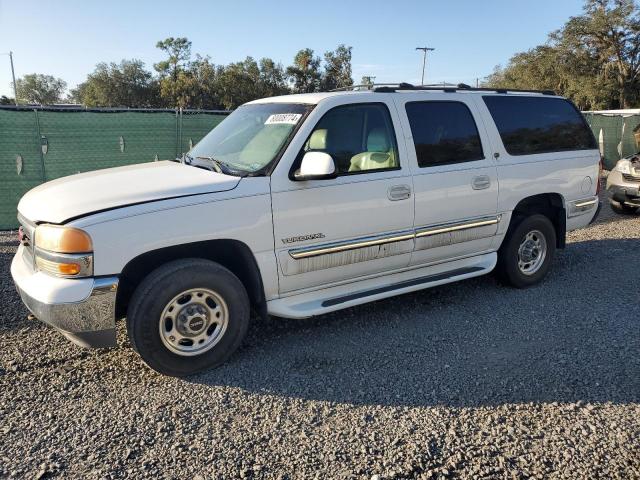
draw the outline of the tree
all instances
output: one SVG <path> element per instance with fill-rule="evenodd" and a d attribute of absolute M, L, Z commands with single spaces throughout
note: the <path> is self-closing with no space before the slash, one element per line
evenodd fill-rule
<path fill-rule="evenodd" d="M 373 87 L 374 83 L 373 78 L 375 77 L 369 76 L 362 76 L 361 79 L 360 85 L 362 85 L 367 86 L 363 88 L 370 90 Z"/>
<path fill-rule="evenodd" d="M 14 99 L 12 98 L 10 98 L 4 95 L 3 94 L 0 98 L 0 105 L 14 105 L 15 103 Z"/>
<path fill-rule="evenodd" d="M 350 87 L 353 83 L 351 66 L 352 52 L 352 47 L 346 47 L 343 43 L 337 47 L 335 51 L 329 51 L 324 54 L 325 64 L 324 73 L 322 77 L 321 87 L 323 91 L 327 91 L 338 88 Z"/>
<path fill-rule="evenodd" d="M 268 97 L 282 95 L 290 93 L 286 80 L 286 75 L 282 64 L 276 63 L 271 58 L 263 58 L 259 61 L 260 79 L 260 97 Z"/>
<path fill-rule="evenodd" d="M 193 80 L 191 83 L 192 89 L 189 93 L 189 97 L 190 101 L 188 106 L 192 108 L 209 109 L 219 109 L 223 108 L 217 93 L 217 86 L 219 70 L 214 64 L 210 62 L 210 58 L 196 55 L 196 59 L 190 64 L 190 74 Z"/>
<path fill-rule="evenodd" d="M 233 109 L 246 102 L 260 97 L 260 70 L 256 61 L 251 57 L 247 57 L 244 61 L 232 63 L 224 67 L 220 67 L 217 79 L 217 91 L 219 99 L 226 109 Z"/>
<path fill-rule="evenodd" d="M 314 57 L 314 50 L 307 48 L 300 51 L 295 55 L 293 65 L 289 66 L 286 70 L 288 77 L 292 80 L 294 93 L 305 93 L 314 92 L 318 90 L 320 86 L 321 75 L 320 70 L 320 65 L 321 61 L 319 57 Z"/>
<path fill-rule="evenodd" d="M 138 60 L 123 60 L 119 64 L 113 63 L 101 63 L 97 64 L 94 72 L 88 75 L 87 80 L 72 91 L 72 98 L 77 102 L 92 107 L 156 107 L 160 105 L 159 90 L 159 85 L 153 78 L 152 73 L 146 70 L 142 61 Z"/>
<path fill-rule="evenodd" d="M 48 75 L 38 74 L 34 73 L 25 75 L 16 81 L 17 94 L 19 102 L 26 103 L 42 104 L 40 105 L 58 103 L 62 101 L 62 96 L 66 88 L 67 84 L 61 79 Z"/>
<path fill-rule="evenodd" d="M 275 63 L 272 59 L 262 58 L 258 63 L 251 57 L 247 57 L 244 61 L 218 67 L 216 79 L 216 90 L 218 99 L 224 108 L 233 109 L 246 102 L 256 99 L 289 93 L 285 78 L 285 74 L 282 65 Z"/>
<path fill-rule="evenodd" d="M 156 47 L 168 54 L 168 58 L 154 65 L 154 66 L 160 77 L 160 93 L 162 98 L 166 101 L 168 105 L 178 107 L 185 107 L 190 103 L 195 85 L 193 76 L 190 71 L 191 66 L 190 62 L 191 56 L 191 42 L 185 37 L 174 38 L 170 37 L 162 41 L 157 42 Z"/>
<path fill-rule="evenodd" d="M 586 0 L 583 14 L 572 18 L 559 30 L 550 34 L 546 44 L 513 56 L 505 68 L 498 67 L 487 79 L 486 85 L 492 87 L 550 89 L 570 98 L 582 109 L 597 109 L 628 108 L 640 102 L 640 19 L 639 10 L 632 0 Z"/>
<path fill-rule="evenodd" d="M 633 0 L 586 0 L 583 15 L 571 18 L 561 32 L 559 44 L 571 51 L 590 54 L 602 67 L 600 74 L 614 82 L 618 95 L 618 107 L 627 108 L 638 101 L 638 93 L 640 69 L 640 21 L 639 10 Z"/>

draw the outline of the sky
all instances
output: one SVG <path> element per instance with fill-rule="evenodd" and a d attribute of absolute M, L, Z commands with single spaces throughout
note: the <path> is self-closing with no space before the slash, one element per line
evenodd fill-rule
<path fill-rule="evenodd" d="M 150 71 L 163 56 L 155 46 L 156 42 L 167 37 L 188 37 L 192 42 L 192 52 L 210 56 L 215 64 L 226 64 L 251 56 L 255 58 L 269 57 L 288 66 L 299 49 L 312 48 L 318 56 L 342 43 L 353 47 L 353 78 L 358 83 L 363 75 L 374 75 L 376 82 L 398 82 L 421 83 L 422 53 L 415 50 L 418 45 L 436 48 L 428 54 L 425 83 L 447 82 L 472 84 L 491 73 L 496 65 L 506 64 L 512 55 L 545 42 L 549 33 L 559 28 L 571 17 L 581 13 L 583 0 L 455 0 L 320 1 L 194 0 L 171 1 L 129 0 L 92 1 L 88 0 L 0 0 L 0 55 L 0 83 L 0 94 L 13 97 L 8 52 L 13 50 L 16 78 L 31 73 L 41 73 L 63 78 L 71 89 L 85 79 L 99 61 L 109 62 L 135 58 L 144 61 Z"/>

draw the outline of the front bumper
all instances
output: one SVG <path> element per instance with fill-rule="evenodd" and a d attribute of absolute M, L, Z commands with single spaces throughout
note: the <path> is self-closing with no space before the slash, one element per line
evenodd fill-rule
<path fill-rule="evenodd" d="M 606 188 L 610 193 L 612 198 L 616 201 L 622 203 L 640 206 L 640 180 L 636 181 L 630 181 L 625 179 L 621 173 L 615 170 L 612 170 L 607 178 L 607 184 Z"/>
<path fill-rule="evenodd" d="M 118 277 L 109 277 L 78 279 L 64 279 L 49 276 L 41 272 L 35 272 L 24 260 L 21 246 L 12 261 L 11 273 L 18 292 L 23 302 L 35 317 L 58 330 L 73 342 L 84 347 L 103 348 L 116 346 L 115 311 Z"/>

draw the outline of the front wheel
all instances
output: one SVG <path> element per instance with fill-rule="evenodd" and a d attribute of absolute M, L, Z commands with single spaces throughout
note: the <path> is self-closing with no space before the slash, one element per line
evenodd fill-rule
<path fill-rule="evenodd" d="M 171 262 L 157 269 L 144 279 L 135 291 L 128 308 L 127 323 L 128 334 L 133 347 L 149 367 L 163 374 L 173 376 L 183 376 L 220 365 L 237 349 L 246 333 L 249 321 L 249 300 L 244 286 L 234 274 L 220 265 L 204 259 L 186 259 Z"/>
<path fill-rule="evenodd" d="M 499 278 L 505 283 L 518 288 L 525 288 L 537 284 L 545 277 L 549 270 L 555 253 L 556 243 L 556 235 L 554 226 L 548 218 L 543 215 L 538 214 L 520 219 L 515 218 L 498 253 L 498 261 L 496 269 Z"/>

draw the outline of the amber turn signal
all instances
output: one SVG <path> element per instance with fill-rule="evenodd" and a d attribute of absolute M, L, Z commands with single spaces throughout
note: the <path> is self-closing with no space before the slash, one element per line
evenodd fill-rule
<path fill-rule="evenodd" d="M 90 236 L 82 230 L 76 228 L 45 224 L 37 227 L 35 233 L 35 245 L 40 249 L 58 253 L 87 253 L 91 252 L 93 248 Z"/>
<path fill-rule="evenodd" d="M 81 268 L 78 264 L 73 263 L 71 264 L 58 264 L 58 270 L 60 274 L 65 275 L 76 275 L 80 272 Z"/>

